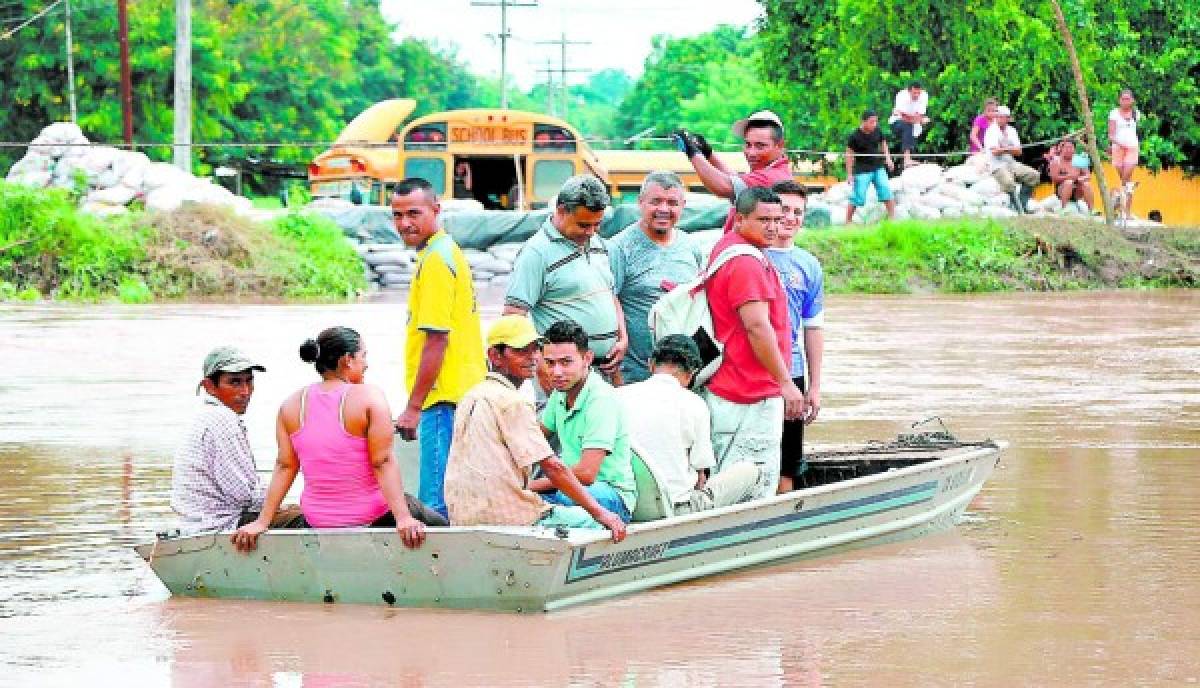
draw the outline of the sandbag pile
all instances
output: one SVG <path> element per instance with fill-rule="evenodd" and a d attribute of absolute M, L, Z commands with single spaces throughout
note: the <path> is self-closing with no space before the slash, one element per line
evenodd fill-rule
<path fill-rule="evenodd" d="M 82 200 L 82 210 L 99 215 L 125 214 L 129 203 L 140 198 L 149 210 L 174 211 L 187 202 L 231 207 L 239 215 L 254 215 L 251 200 L 236 195 L 207 179 L 196 177 L 168 163 L 151 161 L 145 154 L 106 146 L 92 146 L 77 125 L 67 122 L 57 122 L 46 127 L 33 141 L 26 155 L 9 170 L 6 181 L 42 188 L 49 187 L 75 189 L 79 183 L 86 185 L 86 194 Z"/>
<path fill-rule="evenodd" d="M 364 262 L 367 279 L 385 289 L 407 289 L 413 281 L 416 264 L 416 251 L 400 243 L 355 243 L 355 248 Z M 523 244 L 505 243 L 489 247 L 486 251 L 467 248 L 462 250 L 465 258 L 471 269 L 472 277 L 476 288 L 507 285 L 510 274 L 513 270 L 513 263 Z"/>
<path fill-rule="evenodd" d="M 1009 195 L 1004 193 L 988 171 L 985 158 L 976 155 L 963 164 L 947 168 L 929 163 L 909 167 L 888 182 L 895 198 L 897 219 L 929 219 L 968 217 L 1010 217 L 1018 214 Z M 845 225 L 846 210 L 851 192 L 850 184 L 842 182 L 829 188 L 826 192 L 810 196 L 809 208 L 825 210 L 832 225 Z M 1029 201 L 1027 212 L 1034 215 L 1063 214 L 1090 216 L 1082 202 L 1070 203 L 1065 209 L 1056 196 L 1050 195 L 1046 199 Z M 855 213 L 853 222 L 860 224 L 875 223 L 887 217 L 885 206 L 877 200 L 875 189 L 872 185 L 868 191 L 866 204 Z"/>

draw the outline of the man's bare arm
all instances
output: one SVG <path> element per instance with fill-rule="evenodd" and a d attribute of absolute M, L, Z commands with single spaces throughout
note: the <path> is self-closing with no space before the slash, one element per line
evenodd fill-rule
<path fill-rule="evenodd" d="M 734 195 L 734 189 L 732 181 L 732 175 L 719 169 L 698 153 L 689 158 L 702 183 L 713 195 L 732 200 Z"/>

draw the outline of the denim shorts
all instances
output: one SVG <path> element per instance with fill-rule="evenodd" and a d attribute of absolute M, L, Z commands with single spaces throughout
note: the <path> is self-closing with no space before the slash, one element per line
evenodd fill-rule
<path fill-rule="evenodd" d="M 850 204 L 856 207 L 865 206 L 868 188 L 871 184 L 875 185 L 878 201 L 883 202 L 892 200 L 893 196 L 888 181 L 888 176 L 885 168 L 881 167 L 874 171 L 853 175 L 852 193 L 850 197 Z"/>

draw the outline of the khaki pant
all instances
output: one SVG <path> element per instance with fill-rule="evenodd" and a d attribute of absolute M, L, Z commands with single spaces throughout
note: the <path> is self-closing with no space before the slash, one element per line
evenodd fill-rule
<path fill-rule="evenodd" d="M 1017 181 L 1031 190 L 1040 183 L 1040 176 L 1037 170 L 1018 162 L 1012 161 L 994 170 L 992 174 L 1004 193 L 1012 193 L 1016 188 Z"/>
<path fill-rule="evenodd" d="M 674 515 L 683 515 L 733 505 L 747 500 L 755 496 L 760 477 L 761 470 L 756 464 L 748 462 L 740 462 L 732 465 L 709 479 L 701 489 L 691 491 L 689 501 L 676 504 L 674 508 Z"/>
<path fill-rule="evenodd" d="M 735 464 L 745 462 L 756 464 L 761 469 L 753 498 L 775 495 L 779 479 L 781 463 L 781 439 L 784 415 L 784 405 L 781 397 L 774 397 L 752 404 L 741 404 L 725 400 L 705 389 L 702 395 L 709 408 L 712 421 L 712 441 L 716 462 L 714 476 L 718 476 Z"/>

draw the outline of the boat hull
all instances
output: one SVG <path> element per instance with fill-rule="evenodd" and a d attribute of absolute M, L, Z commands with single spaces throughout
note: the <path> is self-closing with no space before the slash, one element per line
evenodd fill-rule
<path fill-rule="evenodd" d="M 1003 445 L 987 443 L 942 450 L 930 461 L 722 509 L 630 526 L 627 540 L 615 545 L 600 531 L 573 530 L 566 534 L 538 527 L 455 527 L 430 530 L 426 543 L 417 550 L 406 549 L 391 529 L 282 530 L 265 533 L 253 554 L 238 553 L 230 544 L 228 533 L 162 539 L 136 549 L 173 594 L 182 596 L 527 611 L 547 611 L 733 570 L 940 531 L 953 526 L 993 471 Z"/>

